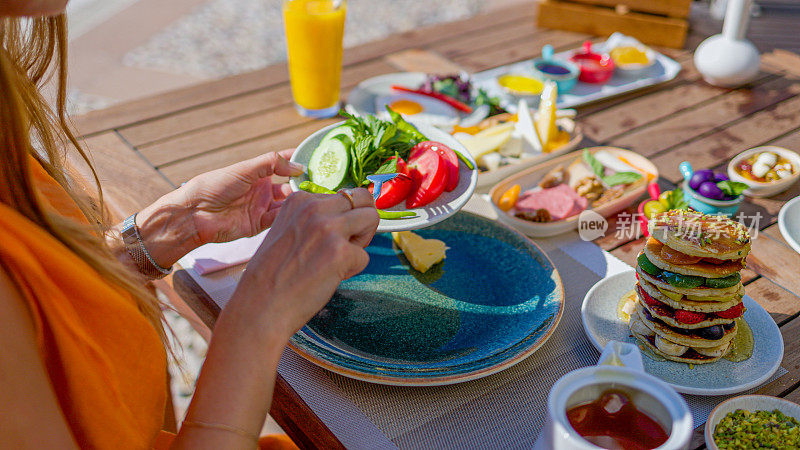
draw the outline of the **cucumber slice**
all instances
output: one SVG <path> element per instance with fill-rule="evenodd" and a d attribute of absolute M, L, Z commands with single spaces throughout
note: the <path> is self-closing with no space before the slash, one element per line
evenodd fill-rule
<path fill-rule="evenodd" d="M 641 254 L 637 257 L 637 261 L 642 270 L 651 275 L 657 276 L 664 271 L 655 265 L 648 259 L 644 253 L 639 253 Z"/>
<path fill-rule="evenodd" d="M 667 271 L 663 271 L 662 276 L 670 285 L 681 288 L 695 288 L 701 286 L 704 282 L 704 277 L 687 275 L 679 274 Z"/>
<path fill-rule="evenodd" d="M 719 278 L 707 278 L 705 281 L 705 285 L 712 288 L 725 288 L 733 286 L 739 283 L 741 279 L 741 275 L 738 272 L 731 275 L 725 277 Z"/>
<path fill-rule="evenodd" d="M 333 138 L 326 140 L 327 136 L 314 151 L 310 159 L 308 166 L 308 173 L 311 182 L 328 189 L 335 191 L 344 181 L 346 177 L 349 165 L 349 152 L 346 144 L 339 139 Z"/>
<path fill-rule="evenodd" d="M 332 130 L 327 134 L 324 137 L 320 144 L 320 147 L 329 140 L 337 138 L 342 141 L 348 146 L 352 145 L 354 138 L 354 132 L 351 127 L 346 125 L 342 125 Z M 337 137 L 342 136 L 341 139 Z"/>

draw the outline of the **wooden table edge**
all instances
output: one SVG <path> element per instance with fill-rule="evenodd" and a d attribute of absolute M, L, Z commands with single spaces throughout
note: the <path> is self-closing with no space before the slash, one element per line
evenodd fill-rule
<path fill-rule="evenodd" d="M 345 449 L 343 445 L 286 380 L 278 373 L 276 378 L 270 414 L 283 429 L 300 448 L 309 449 L 319 448 L 334 449 Z M 173 275 L 173 287 L 180 296 L 185 299 L 196 299 L 200 301 L 190 303 L 190 306 L 203 322 L 212 331 L 217 317 L 221 311 L 219 307 L 197 283 L 185 269 L 177 269 Z"/>

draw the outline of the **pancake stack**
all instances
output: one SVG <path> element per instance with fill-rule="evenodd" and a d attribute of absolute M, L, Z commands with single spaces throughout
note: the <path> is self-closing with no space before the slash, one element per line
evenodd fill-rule
<path fill-rule="evenodd" d="M 750 250 L 750 237 L 743 225 L 726 217 L 707 215 L 693 211 L 673 210 L 653 216 L 648 225 L 650 236 L 637 261 L 637 300 L 629 325 L 632 334 L 654 353 L 669 360 L 693 364 L 702 364 L 717 361 L 727 353 L 737 332 L 736 319 L 741 318 L 745 310 L 742 300 L 744 293 L 740 272 L 745 266 L 745 259 Z"/>

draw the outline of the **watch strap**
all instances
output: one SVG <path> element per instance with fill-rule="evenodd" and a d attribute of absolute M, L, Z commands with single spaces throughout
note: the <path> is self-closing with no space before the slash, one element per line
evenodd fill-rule
<path fill-rule="evenodd" d="M 121 236 L 126 250 L 134 262 L 141 273 L 151 279 L 160 279 L 172 272 L 172 268 L 167 269 L 160 266 L 155 262 L 145 246 L 135 221 L 137 213 L 135 213 L 124 220 L 121 229 Z"/>

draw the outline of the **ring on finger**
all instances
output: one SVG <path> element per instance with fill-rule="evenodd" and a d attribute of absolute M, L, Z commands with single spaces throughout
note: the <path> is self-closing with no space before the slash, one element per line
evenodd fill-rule
<path fill-rule="evenodd" d="M 351 206 L 351 209 L 355 209 L 356 207 L 355 201 L 349 189 L 342 189 L 338 191 L 338 193 L 345 197 L 349 202 Z"/>

